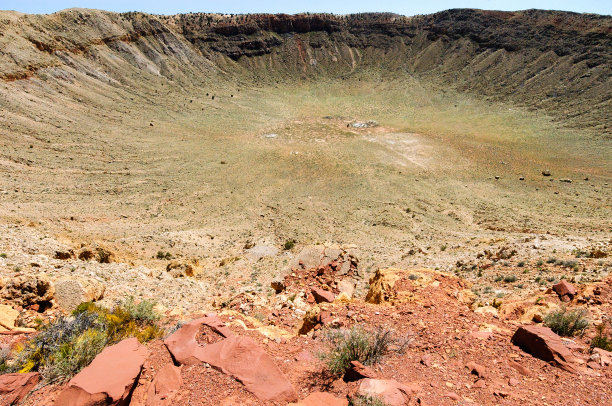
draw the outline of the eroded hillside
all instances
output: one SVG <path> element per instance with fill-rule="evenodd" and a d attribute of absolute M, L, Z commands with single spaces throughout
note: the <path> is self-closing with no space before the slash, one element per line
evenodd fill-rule
<path fill-rule="evenodd" d="M 83 69 L 99 81 L 130 82 L 121 72 L 113 71 L 119 61 L 130 64 L 143 74 L 158 75 L 173 80 L 203 80 L 220 75 L 227 80 L 238 79 L 259 82 L 287 81 L 346 76 L 357 70 L 374 69 L 386 75 L 421 74 L 455 88 L 546 110 L 564 122 L 594 129 L 601 133 L 610 133 L 611 65 L 612 17 L 534 10 L 513 13 L 470 10 L 451 10 L 427 16 L 405 17 L 389 14 L 369 14 L 344 16 L 322 15 L 253 15 L 225 16 L 199 13 L 173 16 L 155 16 L 138 13 L 119 14 L 97 11 L 75 9 L 44 16 L 24 15 L 3 11 L 0 28 L 3 53 L 0 57 L 0 76 L 6 79 L 28 78 L 44 67 Z M 101 48 L 110 48 L 113 59 L 103 58 Z"/>

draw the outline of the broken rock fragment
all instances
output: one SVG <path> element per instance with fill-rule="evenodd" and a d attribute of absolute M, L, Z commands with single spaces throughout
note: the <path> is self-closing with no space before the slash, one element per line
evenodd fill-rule
<path fill-rule="evenodd" d="M 59 406 L 112 405 L 124 405 L 129 399 L 140 374 L 144 363 L 149 354 L 148 349 L 139 343 L 136 338 L 129 338 L 105 349 L 95 358 L 89 366 L 84 369 L 70 380 L 67 387 L 59 396 L 54 405 Z"/>
<path fill-rule="evenodd" d="M 403 406 L 408 404 L 412 398 L 420 389 L 417 385 L 409 385 L 403 384 L 394 380 L 374 379 L 362 379 L 357 391 L 359 395 L 377 398 L 381 400 L 388 406 Z"/>
<path fill-rule="evenodd" d="M 577 372 L 574 363 L 575 359 L 568 348 L 564 345 L 559 336 L 553 332 L 550 328 L 539 325 L 520 326 L 511 339 L 512 343 L 518 346 L 535 357 L 551 363 L 570 372 Z"/>
<path fill-rule="evenodd" d="M 40 379 L 40 374 L 36 372 L 31 373 L 15 373 L 0 375 L 0 404 L 5 405 L 18 405 L 24 397 L 37 385 Z"/>

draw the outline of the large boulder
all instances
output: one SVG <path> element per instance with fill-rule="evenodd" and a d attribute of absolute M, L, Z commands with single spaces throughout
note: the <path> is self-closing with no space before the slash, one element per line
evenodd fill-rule
<path fill-rule="evenodd" d="M 5 405 L 18 405 L 24 397 L 37 385 L 40 379 L 40 374 L 35 372 L 33 373 L 15 373 L 0 375 L 0 404 Z"/>
<path fill-rule="evenodd" d="M 183 384 L 183 381 L 181 375 L 181 368 L 171 364 L 167 364 L 159 371 L 151 383 L 148 389 L 147 394 L 146 406 L 168 406 L 173 404 L 177 393 Z"/>
<path fill-rule="evenodd" d="M 394 380 L 374 379 L 363 379 L 360 382 L 357 392 L 360 395 L 380 399 L 385 405 L 392 406 L 403 406 L 408 405 L 412 398 L 420 389 L 417 385 L 406 385 Z"/>
<path fill-rule="evenodd" d="M 290 403 L 289 406 L 348 406 L 348 400 L 338 398 L 331 394 L 324 392 L 315 392 L 310 394 L 305 398 L 297 403 Z"/>
<path fill-rule="evenodd" d="M 575 358 L 567 347 L 563 343 L 558 335 L 553 332 L 550 328 L 539 325 L 531 325 L 519 327 L 511 339 L 512 343 L 518 346 L 525 351 L 538 358 L 558 366 L 570 372 L 577 372 L 574 364 Z"/>
<path fill-rule="evenodd" d="M 125 405 L 129 398 L 140 375 L 143 365 L 149 354 L 148 349 L 139 343 L 136 338 L 129 338 L 105 349 L 95 358 L 89 366 L 84 369 L 70 380 L 66 389 L 61 393 L 56 401 L 55 406 L 87 406 L 110 405 Z"/>
<path fill-rule="evenodd" d="M 72 278 L 70 279 L 62 279 L 56 282 L 55 283 L 55 298 L 58 305 L 66 311 L 71 312 L 80 304 L 84 302 L 94 302 L 103 298 L 105 290 L 105 284 L 94 279 L 84 278 Z"/>
<path fill-rule="evenodd" d="M 36 276 L 20 276 L 9 280 L 0 292 L 0 297 L 10 301 L 18 305 L 25 307 L 36 304 L 45 305 L 53 299 L 55 292 L 54 286 L 46 275 L 38 275 Z"/>
<path fill-rule="evenodd" d="M 289 402 L 297 400 L 297 394 L 291 384 L 277 366 L 274 361 L 255 341 L 248 337 L 236 336 L 226 331 L 215 316 L 196 320 L 183 326 L 172 335 L 165 340 L 165 344 L 176 362 L 187 364 L 206 363 L 233 377 L 244 384 L 246 389 L 262 401 L 271 402 Z M 199 345 L 195 339 L 202 324 L 210 327 L 222 336 L 227 337 L 208 345 Z"/>

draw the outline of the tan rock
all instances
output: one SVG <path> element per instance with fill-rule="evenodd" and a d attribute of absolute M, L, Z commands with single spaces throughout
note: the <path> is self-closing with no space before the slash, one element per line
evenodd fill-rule
<path fill-rule="evenodd" d="M 56 282 L 55 283 L 55 299 L 57 304 L 64 310 L 69 312 L 73 310 L 82 303 L 87 302 L 94 302 L 103 298 L 105 290 L 105 284 L 94 279 L 81 278 L 62 279 Z"/>
<path fill-rule="evenodd" d="M 0 304 L 0 331 L 12 331 L 15 327 L 15 322 L 19 316 L 19 312 L 11 307 L 11 306 Z"/>
<path fill-rule="evenodd" d="M 319 306 L 314 306 L 308 310 L 304 316 L 303 319 L 302 325 L 299 330 L 298 334 L 304 335 L 311 331 L 320 321 L 320 317 L 321 309 Z"/>
<path fill-rule="evenodd" d="M 201 268 L 199 262 L 199 260 L 195 259 L 189 260 L 175 260 L 169 263 L 166 268 L 166 271 L 170 273 L 171 276 L 175 278 L 184 277 L 193 277 L 201 272 Z"/>
<path fill-rule="evenodd" d="M 347 278 L 340 281 L 337 286 L 340 293 L 342 294 L 342 293 L 346 294 L 349 298 L 352 298 L 355 292 L 355 290 L 356 284 L 354 280 L 350 279 Z"/>
<path fill-rule="evenodd" d="M 8 300 L 18 305 L 25 307 L 37 304 L 47 303 L 53 299 L 55 292 L 55 288 L 47 276 L 43 275 L 37 275 L 35 276 L 20 276 L 9 280 L 0 292 L 0 297 Z"/>

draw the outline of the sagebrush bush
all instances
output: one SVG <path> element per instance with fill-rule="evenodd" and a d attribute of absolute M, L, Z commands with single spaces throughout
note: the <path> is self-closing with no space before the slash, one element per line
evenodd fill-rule
<path fill-rule="evenodd" d="M 321 352 L 318 357 L 324 361 L 328 369 L 333 375 L 342 375 L 349 367 L 351 361 L 358 361 L 366 365 L 370 365 L 378 363 L 386 354 L 393 350 L 402 352 L 409 343 L 409 340 L 402 341 L 395 338 L 393 330 L 380 328 L 374 331 L 369 331 L 357 326 L 347 330 L 331 330 L 326 333 L 325 337 L 328 347 L 327 351 Z"/>
<path fill-rule="evenodd" d="M 597 334 L 591 342 L 591 348 L 600 348 L 607 351 L 612 351 L 612 339 L 610 339 L 606 333 L 606 324 L 601 322 L 596 328 Z"/>
<path fill-rule="evenodd" d="M 153 312 L 153 303 L 144 301 L 136 305 L 131 298 L 122 305 L 109 310 L 90 302 L 80 304 L 70 317 L 63 317 L 44 327 L 37 336 L 18 347 L 14 359 L 7 363 L 10 370 L 22 372 L 39 371 L 46 382 L 61 382 L 67 380 L 89 364 L 106 346 L 114 344 L 128 337 L 136 337 L 141 343 L 163 336 L 163 331 L 157 323 L 159 316 Z"/>
<path fill-rule="evenodd" d="M 589 326 L 589 321 L 587 317 L 588 313 L 585 309 L 578 309 L 568 310 L 564 305 L 558 309 L 550 312 L 544 317 L 544 324 L 549 327 L 557 334 L 563 336 L 572 336 L 582 332 Z"/>

